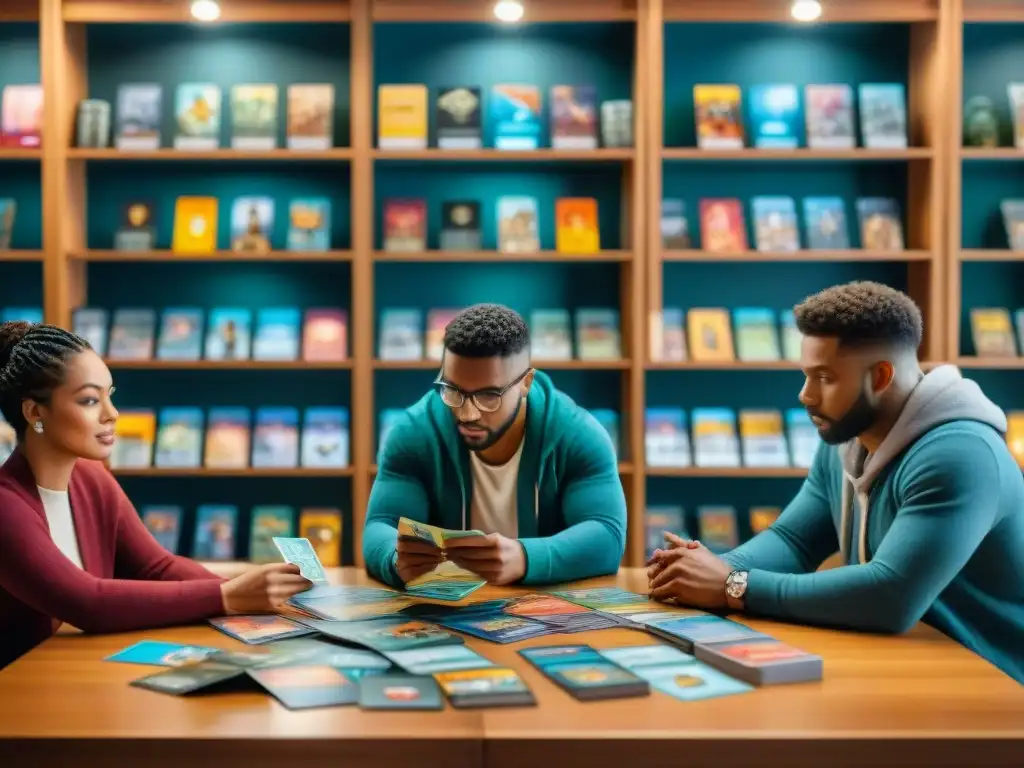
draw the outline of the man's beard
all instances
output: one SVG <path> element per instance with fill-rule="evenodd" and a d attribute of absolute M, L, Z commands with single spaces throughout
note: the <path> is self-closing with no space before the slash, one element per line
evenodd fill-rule
<path fill-rule="evenodd" d="M 853 405 L 839 419 L 830 419 L 822 414 L 808 409 L 808 413 L 826 422 L 826 426 L 817 428 L 820 438 L 827 444 L 834 445 L 845 443 L 864 433 L 876 423 L 879 413 L 879 408 L 871 403 L 868 397 L 866 389 L 862 388 L 861 393 Z"/>
<path fill-rule="evenodd" d="M 515 422 L 522 407 L 522 398 L 518 398 L 515 410 L 505 422 L 495 429 L 491 429 L 479 424 L 468 422 L 457 422 L 464 426 L 483 430 L 487 433 L 485 437 L 478 441 L 471 441 L 459 433 L 468 449 L 474 452 L 481 452 L 491 447 L 495 444 L 502 438 Z"/>

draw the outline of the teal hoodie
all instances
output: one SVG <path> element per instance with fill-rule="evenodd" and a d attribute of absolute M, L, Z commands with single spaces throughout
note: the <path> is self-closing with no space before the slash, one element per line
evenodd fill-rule
<path fill-rule="evenodd" d="M 549 377 L 538 370 L 527 397 L 525 434 L 517 481 L 517 507 L 518 535 L 526 556 L 526 573 L 521 583 L 527 585 L 573 581 L 616 572 L 624 552 L 626 533 L 626 505 L 614 449 L 606 431 L 591 414 L 554 387 Z M 363 556 L 369 575 L 399 589 L 402 585 L 394 564 L 398 519 L 404 517 L 449 529 L 468 530 L 473 489 L 469 453 L 457 431 L 452 411 L 432 391 L 408 408 L 393 425 L 381 451 L 378 472 L 371 491 L 363 537 Z"/>
<path fill-rule="evenodd" d="M 820 446 L 804 486 L 772 527 L 724 556 L 734 567 L 750 571 L 745 609 L 752 614 L 800 623 L 876 632 L 903 633 L 922 620 L 994 664 L 1017 681 L 1024 684 L 1024 476 L 1005 443 L 1006 418 L 973 381 L 965 380 L 954 366 L 941 366 L 928 373 L 918 384 L 893 427 L 875 453 L 869 456 L 857 440 L 840 446 Z M 847 565 L 816 573 L 822 561 L 839 550 Z"/>

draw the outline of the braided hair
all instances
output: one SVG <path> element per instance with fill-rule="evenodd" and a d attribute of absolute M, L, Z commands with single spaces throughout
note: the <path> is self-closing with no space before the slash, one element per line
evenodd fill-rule
<path fill-rule="evenodd" d="M 31 400 L 44 404 L 48 403 L 53 390 L 64 382 L 68 362 L 78 353 L 91 348 L 86 340 L 58 326 L 19 321 L 0 323 L 0 412 L 21 441 L 28 426 L 22 411 L 23 400 Z"/>

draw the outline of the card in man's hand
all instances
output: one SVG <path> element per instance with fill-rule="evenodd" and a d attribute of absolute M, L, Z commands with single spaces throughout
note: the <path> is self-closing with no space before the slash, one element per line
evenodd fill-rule
<path fill-rule="evenodd" d="M 326 573 L 311 543 L 305 538 L 273 537 L 273 542 L 280 552 L 285 562 L 298 565 L 302 576 L 315 583 L 327 583 Z"/>
<path fill-rule="evenodd" d="M 439 548 L 444 549 L 446 540 L 471 537 L 486 535 L 481 531 L 475 530 L 462 530 L 446 529 L 415 521 L 405 517 L 399 519 L 398 528 L 399 538 L 409 541 L 424 541 L 433 544 Z"/>

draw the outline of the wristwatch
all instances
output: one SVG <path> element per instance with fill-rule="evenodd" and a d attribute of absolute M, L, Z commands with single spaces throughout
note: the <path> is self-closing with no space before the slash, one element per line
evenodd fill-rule
<path fill-rule="evenodd" d="M 735 607 L 742 607 L 744 597 L 747 590 L 748 582 L 748 572 L 743 570 L 734 570 L 728 576 L 725 583 L 725 591 L 730 606 Z"/>

